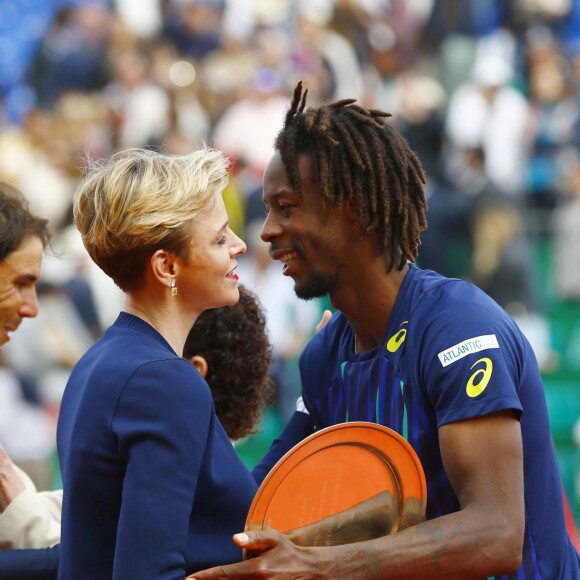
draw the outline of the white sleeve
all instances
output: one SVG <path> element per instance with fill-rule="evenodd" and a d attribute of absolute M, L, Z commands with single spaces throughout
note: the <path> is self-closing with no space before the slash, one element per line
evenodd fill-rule
<path fill-rule="evenodd" d="M 296 402 L 296 410 L 297 412 L 301 412 L 306 414 L 309 415 L 309 412 L 304 403 L 303 398 L 302 396 L 299 396 Z"/>
<path fill-rule="evenodd" d="M 62 502 L 62 490 L 46 492 L 38 492 L 27 476 L 21 470 L 16 469 L 27 485 L 26 489 L 16 497 L 0 515 L 0 545 L 5 544 L 13 549 L 43 548 L 52 547 L 60 542 L 60 529 Z"/>

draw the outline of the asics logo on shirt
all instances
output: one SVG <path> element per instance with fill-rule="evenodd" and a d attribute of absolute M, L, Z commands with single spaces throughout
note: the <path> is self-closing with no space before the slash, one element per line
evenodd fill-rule
<path fill-rule="evenodd" d="M 397 351 L 404 342 L 408 331 L 404 328 L 401 329 L 394 335 L 388 340 L 386 346 L 388 351 L 393 353 Z M 408 324 L 408 321 L 403 321 L 400 326 Z"/>
<path fill-rule="evenodd" d="M 466 392 L 469 397 L 474 398 L 480 395 L 485 390 L 489 383 L 493 370 L 493 363 L 491 359 L 484 357 L 475 362 L 470 368 L 472 369 L 482 362 L 484 366 L 478 369 L 470 376 L 466 386 Z"/>

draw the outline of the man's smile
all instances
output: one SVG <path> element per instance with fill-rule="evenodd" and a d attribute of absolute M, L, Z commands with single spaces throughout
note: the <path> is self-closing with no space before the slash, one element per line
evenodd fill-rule
<path fill-rule="evenodd" d="M 282 262 L 283 266 L 283 272 L 285 275 L 288 268 L 299 256 L 297 252 L 293 250 L 271 250 L 270 254 L 273 260 L 277 260 Z"/>

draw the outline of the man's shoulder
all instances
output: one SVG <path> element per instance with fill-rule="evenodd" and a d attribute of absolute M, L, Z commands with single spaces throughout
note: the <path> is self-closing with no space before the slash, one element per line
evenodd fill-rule
<path fill-rule="evenodd" d="M 500 315 L 503 311 L 494 300 L 472 282 L 456 278 L 448 278 L 429 270 L 422 270 L 415 268 L 413 279 L 410 299 L 412 311 L 426 320 L 432 319 L 444 313 L 448 315 L 452 314 L 454 318 L 459 318 L 468 312 L 483 311 Z"/>
<path fill-rule="evenodd" d="M 405 352 L 413 358 L 427 353 L 436 354 L 465 341 L 493 335 L 502 338 L 502 342 L 520 341 L 521 332 L 502 308 L 479 288 L 470 282 L 458 279 L 447 278 L 424 270 L 426 274 L 422 280 L 422 273 L 413 288 L 413 295 L 407 306 L 408 310 L 399 314 L 406 323 L 404 327 L 408 329 Z"/>

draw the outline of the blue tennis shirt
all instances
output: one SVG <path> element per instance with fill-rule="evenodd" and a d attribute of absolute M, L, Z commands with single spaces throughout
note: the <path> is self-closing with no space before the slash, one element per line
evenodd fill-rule
<path fill-rule="evenodd" d="M 380 348 L 357 355 L 354 351 L 354 334 L 345 316 L 338 311 L 324 329 L 313 337 L 299 360 L 304 400 L 317 428 L 350 421 L 372 421 L 387 426 L 405 437 L 415 449 L 424 467 L 428 488 L 427 519 L 459 511 L 459 503 L 444 470 L 439 445 L 438 428 L 446 424 L 509 409 L 520 415 L 523 442 L 526 522 L 522 567 L 515 573 L 497 578 L 516 580 L 567 580 L 580 578 L 579 557 L 570 540 L 565 526 L 560 477 L 550 434 L 548 415 L 540 372 L 532 348 L 513 320 L 487 295 L 471 283 L 447 278 L 411 265 L 398 295 Z"/>

